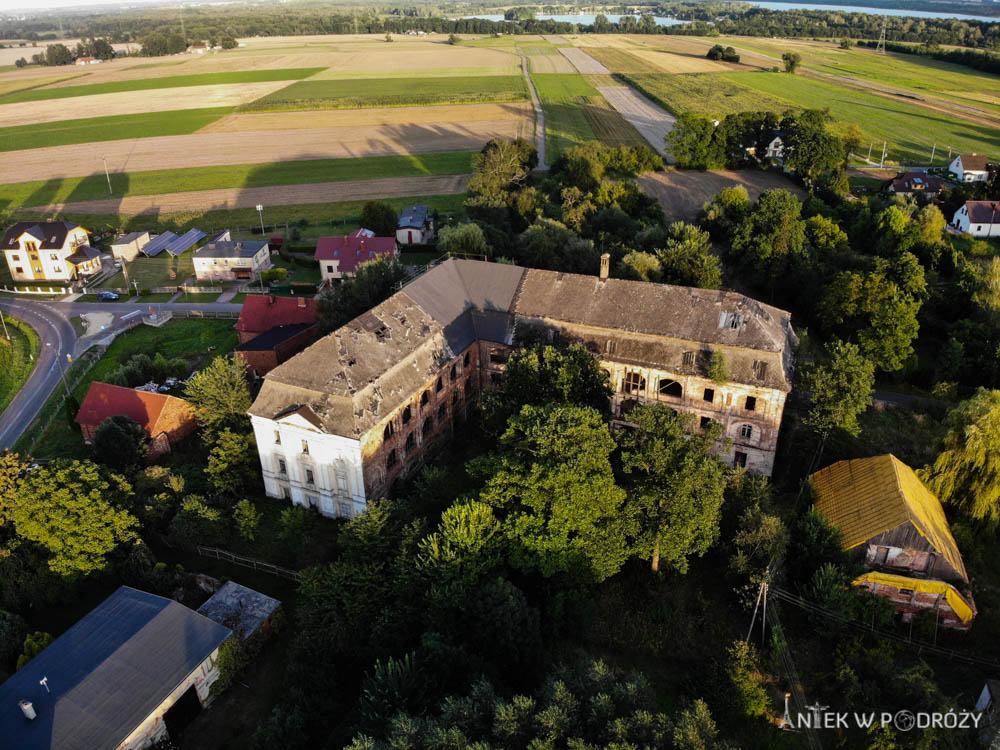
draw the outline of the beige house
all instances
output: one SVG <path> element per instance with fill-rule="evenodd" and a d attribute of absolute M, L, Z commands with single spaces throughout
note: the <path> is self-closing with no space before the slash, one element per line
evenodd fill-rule
<path fill-rule="evenodd" d="M 126 262 L 132 261 L 146 244 L 150 242 L 150 234 L 146 231 L 136 231 L 120 236 L 110 244 L 109 248 L 115 260 Z"/>
<path fill-rule="evenodd" d="M 198 281 L 235 281 L 239 280 L 252 281 L 258 279 L 261 271 L 271 268 L 269 243 L 259 241 L 236 241 L 215 239 L 194 252 L 194 270 Z"/>
<path fill-rule="evenodd" d="M 101 267 L 100 252 L 88 245 L 88 232 L 78 225 L 70 222 L 53 221 L 49 222 L 18 222 L 8 228 L 0 242 L 12 277 L 15 282 L 34 281 L 57 281 L 66 282 L 96 273 Z"/>
<path fill-rule="evenodd" d="M 694 416 L 695 430 L 720 422 L 728 439 L 717 446 L 724 461 L 767 475 L 772 471 L 784 403 L 791 389 L 797 343 L 788 313 L 735 293 L 614 279 L 586 276 L 451 258 L 413 280 L 393 296 L 270 371 L 250 411 L 267 495 L 314 507 L 327 516 L 351 517 L 365 510 L 368 499 L 383 496 L 397 479 L 412 476 L 451 436 L 455 422 L 463 421 L 483 390 L 500 378 L 510 351 L 524 341 L 578 342 L 596 354 L 614 392 L 611 405 L 619 424 L 626 424 L 632 407 L 657 401 Z M 725 354 L 728 372 L 721 383 L 708 376 L 713 352 Z"/>

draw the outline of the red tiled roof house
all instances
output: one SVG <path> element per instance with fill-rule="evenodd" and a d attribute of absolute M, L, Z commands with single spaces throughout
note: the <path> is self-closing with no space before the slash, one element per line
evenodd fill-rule
<path fill-rule="evenodd" d="M 142 426 L 151 439 L 149 454 L 153 457 L 170 452 L 172 446 L 196 430 L 197 422 L 192 405 L 185 400 L 164 394 L 147 392 L 98 382 L 92 382 L 75 420 L 80 426 L 85 442 L 91 442 L 100 424 L 109 417 L 123 415 L 132 419 Z"/>
<path fill-rule="evenodd" d="M 315 323 L 315 300 L 302 297 L 280 297 L 269 295 L 247 295 L 235 327 L 238 333 L 240 344 L 246 343 L 260 335 L 276 327 L 302 324 L 306 323 L 311 325 Z"/>
<path fill-rule="evenodd" d="M 315 256 L 319 264 L 324 283 L 337 279 L 354 276 L 359 265 L 380 257 L 389 258 L 398 258 L 400 251 L 395 237 L 376 237 L 371 230 L 360 229 L 342 237 L 323 237 L 319 239 Z"/>

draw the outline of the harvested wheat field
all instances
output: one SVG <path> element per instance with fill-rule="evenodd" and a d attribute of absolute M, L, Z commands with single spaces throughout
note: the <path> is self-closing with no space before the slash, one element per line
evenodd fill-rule
<path fill-rule="evenodd" d="M 7 152 L 0 164 L 0 184 L 16 182 L 28 175 L 37 180 L 97 174 L 103 171 L 102 156 L 106 156 L 109 169 L 114 172 L 151 171 L 166 168 L 184 168 L 327 158 L 352 158 L 380 155 L 480 150 L 485 142 L 495 137 L 531 136 L 531 123 L 523 118 L 463 123 L 442 122 L 421 124 L 401 123 L 363 128 L 355 126 L 299 130 L 204 133 L 83 144 Z"/>
<path fill-rule="evenodd" d="M 14 92 L 32 88 L 39 87 L 69 78 L 76 79 L 79 83 L 79 77 L 71 75 L 52 76 L 52 68 L 43 68 L 42 71 L 48 74 L 47 76 L 19 77 L 14 74 L 8 74 L 8 76 L 0 77 L 0 97 Z M 39 72 L 37 71 L 30 71 L 33 73 Z"/>
<path fill-rule="evenodd" d="M 666 51 L 653 50 L 631 49 L 629 53 L 644 61 L 650 63 L 663 72 L 680 74 L 687 73 L 721 73 L 747 71 L 745 65 L 710 60 L 703 56 L 697 56 L 678 54 Z"/>
<path fill-rule="evenodd" d="M 603 65 L 585 52 L 584 50 L 577 48 L 560 47 L 558 51 L 569 60 L 580 73 L 585 74 L 594 74 L 605 75 L 611 72 Z"/>
<path fill-rule="evenodd" d="M 637 182 L 646 194 L 657 199 L 662 207 L 667 221 L 695 221 L 703 206 L 724 188 L 742 186 L 746 189 L 751 200 L 756 200 L 763 191 L 773 189 L 786 189 L 801 198 L 805 197 L 805 190 L 785 176 L 776 173 L 753 170 L 737 171 L 677 171 L 672 169 L 667 171 L 639 177 Z"/>
<path fill-rule="evenodd" d="M 708 40 L 686 36 L 674 35 L 661 35 L 659 36 L 630 36 L 626 38 L 640 46 L 663 49 L 676 54 L 705 60 L 710 63 L 705 56 L 714 45 L 721 43 L 725 46 L 734 46 L 740 55 L 740 62 L 738 66 L 744 70 L 747 66 L 765 69 L 769 69 L 776 64 L 775 59 L 759 53 L 740 47 L 738 38 L 731 37 L 724 39 L 716 39 Z"/>
<path fill-rule="evenodd" d="M 444 176 L 409 177 L 265 187 L 221 189 L 74 202 L 29 208 L 24 210 L 36 213 L 52 213 L 59 212 L 133 215 L 151 212 L 165 214 L 212 210 L 229 210 L 252 207 L 265 201 L 269 206 L 340 202 L 424 195 L 440 195 L 461 193 L 467 190 L 469 175 L 442 175 Z"/>
<path fill-rule="evenodd" d="M 576 69 L 570 61 L 564 56 L 557 54 L 548 54 L 544 55 L 534 55 L 529 57 L 529 64 L 531 72 L 536 74 L 559 73 L 577 73 Z"/>
<path fill-rule="evenodd" d="M 29 108 L 22 103 L 0 104 L 0 127 L 63 121 L 79 118 L 81 112 L 100 112 L 102 116 L 114 116 L 143 112 L 147 113 L 219 107 L 234 107 L 254 100 L 288 85 L 288 81 L 265 82 L 184 87 L 91 95 L 72 98 L 72 106 L 67 106 L 67 99 L 55 99 L 32 102 Z"/>
<path fill-rule="evenodd" d="M 530 102 L 514 102 L 459 105 L 440 105 L 400 108 L 377 108 L 350 110 L 326 110 L 318 111 L 232 114 L 210 124 L 198 133 L 263 131 L 274 130 L 305 130 L 309 129 L 398 125 L 403 121 L 408 124 L 456 123 L 461 124 L 508 121 L 528 132 L 533 126 L 533 109 Z"/>
<path fill-rule="evenodd" d="M 650 146 L 662 156 L 666 156 L 665 137 L 673 128 L 676 122 L 676 118 L 631 88 L 618 86 L 599 88 L 600 92 L 612 107 L 646 139 Z"/>
<path fill-rule="evenodd" d="M 356 51 L 337 52 L 326 55 L 328 69 L 316 75 L 315 79 L 407 77 L 417 77 L 429 75 L 443 76 L 490 75 L 516 75 L 521 71 L 519 58 L 511 54 L 493 49 L 435 44 L 424 44 L 420 46 L 397 48 L 395 43 L 378 50 L 378 54 L 360 54 Z"/>

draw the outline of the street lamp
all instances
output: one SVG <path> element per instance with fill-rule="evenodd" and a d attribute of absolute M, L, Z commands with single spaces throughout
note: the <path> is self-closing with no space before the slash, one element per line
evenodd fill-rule
<path fill-rule="evenodd" d="M 106 176 L 107 181 L 109 189 L 109 195 L 113 194 L 108 168 L 106 156 L 102 158 L 104 165 Z"/>
<path fill-rule="evenodd" d="M 61 377 L 64 387 L 66 391 L 67 397 L 70 397 L 70 391 L 66 380 L 65 373 L 61 360 L 57 352 L 56 357 L 56 361 L 59 367 Z M 72 360 L 71 355 L 67 354 L 67 360 L 71 362 Z M 46 342 L 46 347 L 52 347 L 51 342 Z"/>
<path fill-rule="evenodd" d="M 256 210 L 258 211 L 260 218 L 261 230 L 262 238 L 264 234 L 264 226 L 262 216 L 262 212 L 263 208 L 262 204 L 256 204 Z"/>
<path fill-rule="evenodd" d="M 7 328 L 5 319 L 2 313 L 0 313 L 0 324 L 2 324 L 5 337 L 9 342 L 11 339 Z"/>

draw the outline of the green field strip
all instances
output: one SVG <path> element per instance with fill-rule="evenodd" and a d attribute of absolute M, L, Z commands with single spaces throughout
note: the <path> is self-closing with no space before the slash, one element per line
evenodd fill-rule
<path fill-rule="evenodd" d="M 233 111 L 232 107 L 197 109 L 90 118 L 0 128 L 0 151 L 8 151 L 39 148 L 104 141 L 172 135 L 183 135 L 193 133 Z"/>
<path fill-rule="evenodd" d="M 401 177 L 464 174 L 470 172 L 474 152 L 452 152 L 439 154 L 388 156 L 359 158 L 305 160 L 263 164 L 248 164 L 110 174 L 114 198 L 215 189 L 263 187 L 285 185 Z M 0 208 L 12 209 L 108 198 L 108 187 L 104 172 L 89 176 L 17 183 L 0 186 Z"/>
<path fill-rule="evenodd" d="M 103 94 L 181 87 L 293 80 L 300 80 L 326 69 L 322 67 L 270 70 L 223 72 L 160 77 L 43 89 L 39 88 L 13 93 L 0 98 L 0 104 L 17 103 Z"/>

